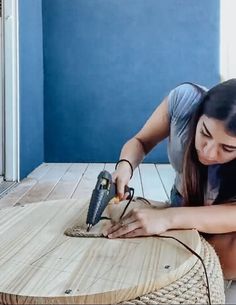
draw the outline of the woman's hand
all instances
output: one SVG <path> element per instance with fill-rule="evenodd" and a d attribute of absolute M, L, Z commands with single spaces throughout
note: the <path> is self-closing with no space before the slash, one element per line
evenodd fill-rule
<path fill-rule="evenodd" d="M 115 238 L 120 237 L 124 238 L 129 237 L 146 236 L 157 235 L 171 229 L 171 221 L 170 217 L 169 208 L 158 210 L 160 209 L 154 208 L 143 208 L 141 209 L 133 209 L 118 223 L 109 228 L 107 232 L 108 238 Z"/>
<path fill-rule="evenodd" d="M 125 190 L 125 186 L 129 184 L 131 174 L 129 164 L 128 164 L 124 162 L 119 164 L 116 171 L 112 174 L 112 178 L 115 183 L 116 183 L 117 187 L 117 194 L 119 198 L 120 202 L 122 200 L 124 200 L 128 197 L 129 193 L 125 193 L 124 190 Z"/>

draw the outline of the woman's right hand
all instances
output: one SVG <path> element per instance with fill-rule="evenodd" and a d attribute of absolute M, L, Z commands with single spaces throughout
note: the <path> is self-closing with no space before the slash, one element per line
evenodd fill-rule
<path fill-rule="evenodd" d="M 124 200 L 128 197 L 129 193 L 127 191 L 125 194 L 125 186 L 128 186 L 128 184 L 130 180 L 131 175 L 130 168 L 129 164 L 127 164 L 124 162 L 125 163 L 120 163 L 117 167 L 117 168 L 112 174 L 112 178 L 114 183 L 115 182 L 117 186 L 117 194 L 119 198 L 119 201 Z"/>

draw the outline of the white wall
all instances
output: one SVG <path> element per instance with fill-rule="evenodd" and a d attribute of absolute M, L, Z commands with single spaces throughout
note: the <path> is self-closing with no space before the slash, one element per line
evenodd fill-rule
<path fill-rule="evenodd" d="M 221 0 L 220 5 L 221 5 L 220 26 L 220 70 L 222 81 L 232 78 L 236 78 L 236 15 L 236 0 Z"/>

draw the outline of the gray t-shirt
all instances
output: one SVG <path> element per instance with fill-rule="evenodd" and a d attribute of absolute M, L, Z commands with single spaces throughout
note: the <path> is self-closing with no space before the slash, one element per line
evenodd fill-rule
<path fill-rule="evenodd" d="M 201 93 L 193 85 L 189 84 L 182 84 L 171 91 L 168 97 L 168 110 L 170 118 L 170 133 L 168 147 L 168 154 L 169 160 L 176 173 L 175 185 L 180 194 L 182 193 L 182 182 L 183 162 L 183 158 L 187 141 L 189 129 L 190 122 L 193 115 L 199 103 L 201 97 Z M 220 165 L 212 165 L 208 167 L 208 183 L 206 192 L 205 197 L 205 204 L 210 204 L 214 201 L 218 194 L 219 186 L 219 181 L 217 173 Z M 207 88 L 200 87 L 204 90 Z"/>

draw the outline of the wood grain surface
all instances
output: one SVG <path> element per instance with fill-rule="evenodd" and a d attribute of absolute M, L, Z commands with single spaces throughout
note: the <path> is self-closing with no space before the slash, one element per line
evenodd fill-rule
<path fill-rule="evenodd" d="M 68 237 L 63 234 L 66 228 L 80 221 L 84 222 L 87 208 L 86 202 L 82 202 L 78 199 L 64 199 L 47 201 L 0 210 L 0 304 L 110 304 L 132 299 L 170 284 L 183 276 L 194 264 L 197 258 L 174 240 L 167 240 L 157 237 L 147 237 L 131 239 L 83 238 Z M 201 243 L 198 233 L 192 229 L 182 231 L 169 231 L 168 234 L 177 237 L 198 253 L 200 253 Z"/>

